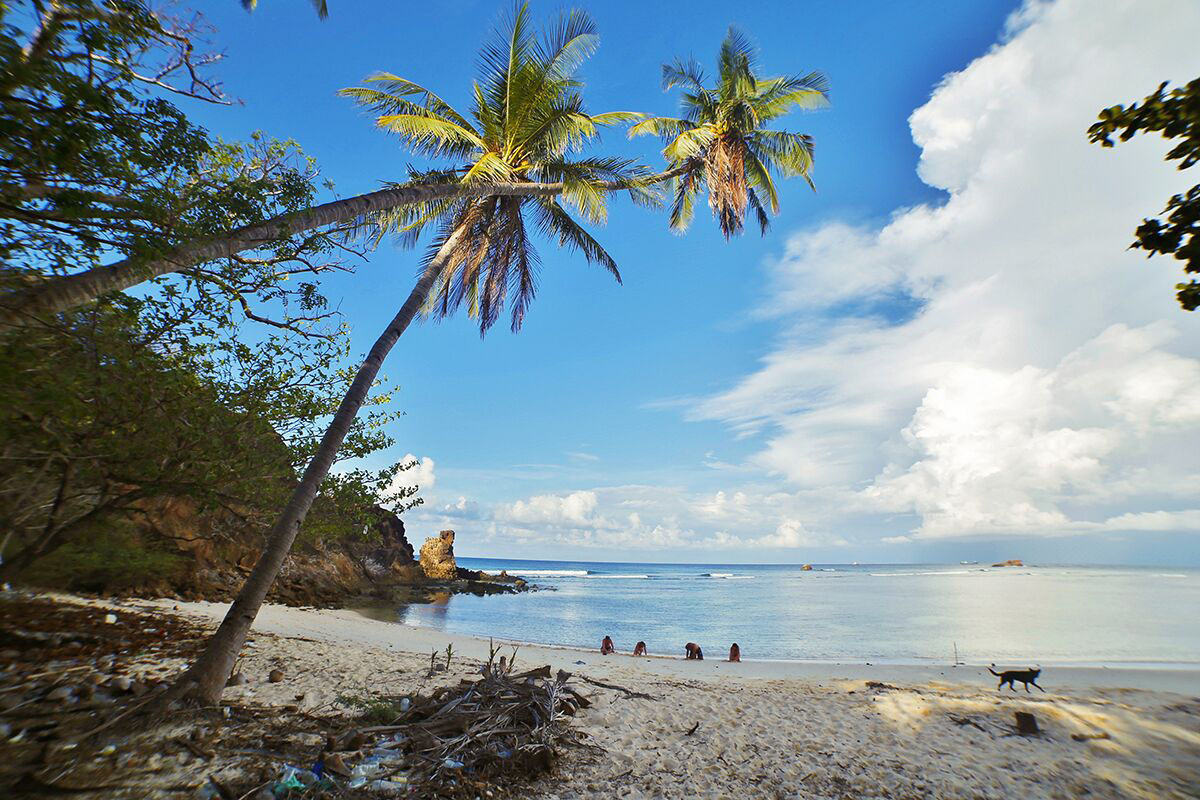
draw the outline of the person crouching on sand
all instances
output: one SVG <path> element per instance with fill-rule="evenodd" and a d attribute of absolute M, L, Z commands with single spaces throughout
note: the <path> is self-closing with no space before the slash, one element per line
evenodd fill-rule
<path fill-rule="evenodd" d="M 733 643 L 730 649 L 729 654 L 729 662 L 740 662 L 740 649 L 737 643 Z"/>
<path fill-rule="evenodd" d="M 685 645 L 686 660 L 703 660 L 703 655 L 701 647 L 693 642 L 690 642 Z"/>
<path fill-rule="evenodd" d="M 637 657 L 640 656 L 646 656 L 648 655 L 645 643 L 644 641 L 638 641 L 633 652 L 633 656 Z"/>
<path fill-rule="evenodd" d="M 601 645 L 600 652 L 603 655 L 611 654 L 615 652 L 615 647 L 611 637 L 606 635 L 603 640 Z"/>

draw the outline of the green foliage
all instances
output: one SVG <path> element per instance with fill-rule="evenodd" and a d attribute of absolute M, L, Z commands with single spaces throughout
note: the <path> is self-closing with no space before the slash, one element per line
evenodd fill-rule
<path fill-rule="evenodd" d="M 685 171 L 674 181 L 670 225 L 677 231 L 685 230 L 693 217 L 695 196 L 707 188 L 710 207 L 726 238 L 742 232 L 747 209 L 752 207 L 764 235 L 769 225 L 768 207 L 776 215 L 780 208 L 773 176 L 802 177 L 812 186 L 813 142 L 809 135 L 765 129 L 764 125 L 796 109 L 817 109 L 828 103 L 828 82 L 820 72 L 764 79 L 757 74 L 757 55 L 749 39 L 731 27 L 719 50 L 717 82 L 709 88 L 704 70 L 693 58 L 662 66 L 663 90 L 682 88 L 682 118 L 651 117 L 631 127 L 630 136 L 649 134 L 663 138 L 663 154 L 672 169 Z"/>
<path fill-rule="evenodd" d="M 511 310 L 511 329 L 518 331 L 535 296 L 540 259 L 533 241 L 538 234 L 576 251 L 620 279 L 615 261 L 569 212 L 568 205 L 594 224 L 606 219 L 606 191 L 628 189 L 636 199 L 649 200 L 648 171 L 624 159 L 575 157 L 607 126 L 641 117 L 628 111 L 593 115 L 586 112 L 575 71 L 593 52 L 599 40 L 592 20 L 579 10 L 566 12 L 540 35 L 532 27 L 526 4 L 516 8 L 505 30 L 498 31 L 482 50 L 480 75 L 473 87 L 474 104 L 469 116 L 460 113 L 428 88 L 390 73 L 378 73 L 367 79 L 368 86 L 345 88 L 341 93 L 377 114 L 376 126 L 395 135 L 415 153 L 452 162 L 444 169 L 413 173 L 413 182 L 473 184 L 530 180 L 564 183 L 562 195 L 444 199 L 402 207 L 362 221 L 380 236 L 393 232 L 410 247 L 430 225 L 437 231 L 424 261 L 426 266 L 454 231 L 462 236 L 427 303 L 426 314 L 446 317 L 465 304 L 469 314 L 479 319 L 481 336 L 498 321 L 507 301 Z"/>
<path fill-rule="evenodd" d="M 407 698 L 398 696 L 360 695 L 345 693 L 336 696 L 337 703 L 351 709 L 359 714 L 362 721 L 376 725 L 389 724 L 398 718 L 404 711 L 403 701 Z"/>
<path fill-rule="evenodd" d="M 98 592 L 119 590 L 127 586 L 138 586 L 154 580 L 169 579 L 172 574 L 186 566 L 188 560 L 176 553 L 171 553 L 151 546 L 131 533 L 127 525 L 117 521 L 97 520 L 86 532 L 31 566 L 21 577 L 31 584 L 80 591 Z"/>
<path fill-rule="evenodd" d="M 166 190 L 173 173 L 195 174 L 207 148 L 206 134 L 170 103 L 143 90 L 133 75 L 164 64 L 177 49 L 158 20 L 140 3 L 118 2 L 108 7 L 86 0 L 63 0 L 39 15 L 40 3 L 18 11 L 0 5 L 0 255 L 6 263 L 60 271 L 93 262 L 108 248 L 153 247 L 174 205 Z M 222 99 L 214 85 L 195 85 L 196 94 L 215 101 Z M 21 30 L 22 20 L 33 21 L 33 31 Z M 139 234 L 150 234 L 145 245 L 135 242 Z"/>
<path fill-rule="evenodd" d="M 1188 169 L 1200 162 L 1200 77 L 1183 87 L 1166 92 L 1168 84 L 1164 82 L 1140 103 L 1134 103 L 1127 107 L 1119 105 L 1101 111 L 1097 122 L 1088 129 L 1089 140 L 1107 147 L 1115 146 L 1114 135 L 1123 143 L 1139 133 L 1158 133 L 1167 140 L 1181 139 L 1166 155 L 1167 161 L 1179 161 L 1178 170 Z M 1145 250 L 1151 256 L 1156 254 L 1171 255 L 1184 263 L 1184 273 L 1200 274 L 1200 183 L 1169 199 L 1162 213 L 1166 220 L 1146 218 L 1136 230 L 1135 240 L 1129 247 Z M 1187 310 L 1195 310 L 1200 304 L 1200 282 L 1194 280 L 1176 285 L 1178 302 Z"/>
<path fill-rule="evenodd" d="M 207 532 L 212 537 L 266 528 L 320 441 L 321 418 L 332 412 L 346 388 L 344 338 L 308 341 L 289 331 L 247 342 L 238 327 L 202 314 L 205 303 L 170 295 L 136 300 L 121 295 L 81 312 L 61 315 L 59 328 L 31 328 L 24 336 L 0 338 L 0 529 L 6 531 L 4 574 L 18 573 L 41 557 L 93 531 L 98 520 L 140 520 L 155 513 L 163 501 L 186 500 L 197 513 L 213 512 L 237 521 L 230 530 Z M 322 504 L 304 533 L 309 540 L 359 536 L 378 503 L 388 500 L 386 489 L 404 464 L 373 474 L 361 469 L 333 475 L 322 488 Z M 379 428 L 389 417 L 377 414 L 357 420 L 341 457 L 360 458 L 392 443 Z"/>
<path fill-rule="evenodd" d="M 141 298 L 113 295 L 82 311 L 54 315 L 20 335 L 0 338 L 0 517 L 6 575 L 90 533 L 96 521 L 134 519 L 163 499 L 186 498 L 202 512 L 219 509 L 253 530 L 264 528 L 319 445 L 324 419 L 334 412 L 351 378 L 346 329 L 337 324 L 315 280 L 350 252 L 334 232 L 281 233 L 254 250 L 153 280 Z M 0 290 L 20 288 L 54 275 L 73 274 L 114 258 L 151 258 L 176 244 L 313 206 L 320 185 L 318 168 L 294 143 L 254 134 L 246 144 L 213 140 L 170 101 L 174 97 L 225 103 L 220 86 L 205 75 L 218 56 L 201 51 L 206 28 L 198 15 L 175 19 L 138 0 L 32 2 L 0 5 Z M 362 535 L 380 502 L 414 503 L 413 489 L 388 489 L 403 464 L 377 472 L 356 469 L 328 477 L 304 536 L 316 540 Z M 392 444 L 382 428 L 389 415 L 376 413 L 356 421 L 339 456 L 359 459 Z M 379 390 L 367 404 L 377 407 L 391 399 Z"/>
<path fill-rule="evenodd" d="M 246 145 L 214 141 L 171 102 L 174 97 L 226 104 L 220 84 L 207 75 L 220 56 L 203 50 L 207 27 L 199 15 L 177 18 L 151 10 L 145 0 L 60 0 L 51 4 L 31 1 L 0 5 L 0 263 L 0 289 L 15 290 L 50 277 L 78 273 L 116 259 L 151 259 L 184 242 L 312 206 L 320 184 L 317 166 L 292 142 L 276 142 L 257 134 Z M 301 277 L 344 268 L 338 260 L 345 251 L 329 231 L 305 235 L 285 235 L 262 244 L 261 250 L 186 271 L 185 278 L 205 293 L 226 295 L 229 303 L 248 318 L 306 329 L 329 315 L 313 281 Z M 261 304 L 283 317 L 276 320 L 254 307 Z"/>
<path fill-rule="evenodd" d="M 416 495 L 420 488 L 417 484 L 406 485 L 398 478 L 403 473 L 420 465 L 418 461 L 410 460 L 376 471 L 359 468 L 331 473 L 323 481 L 320 492 L 299 534 L 303 540 L 321 542 L 337 540 L 376 541 L 379 537 L 377 525 L 382 519 L 381 509 L 387 509 L 399 515 L 424 503 L 424 499 Z M 370 423 L 371 429 L 378 433 L 382 423 L 377 420 Z"/>

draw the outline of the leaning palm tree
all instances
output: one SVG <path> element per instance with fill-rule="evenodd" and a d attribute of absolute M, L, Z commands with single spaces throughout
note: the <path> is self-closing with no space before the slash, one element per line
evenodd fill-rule
<path fill-rule="evenodd" d="M 468 118 L 426 88 L 388 73 L 374 76 L 367 87 L 347 89 L 343 93 L 378 113 L 377 124 L 417 153 L 451 160 L 448 167 L 416 176 L 418 185 L 484 187 L 495 184 L 552 182 L 561 185 L 561 202 L 555 194 L 528 196 L 448 195 L 391 211 L 365 214 L 359 222 L 383 235 L 394 233 L 412 244 L 425 229 L 436 229 L 414 289 L 367 355 L 295 491 L 269 534 L 267 546 L 220 626 L 201 655 L 168 696 L 190 694 L 200 701 L 216 702 L 253 621 L 296 536 L 315 495 L 390 349 L 422 309 L 439 316 L 451 313 L 465 301 L 485 332 L 510 306 L 513 331 L 518 330 L 535 295 L 538 259 L 533 240 L 540 235 L 577 250 L 620 280 L 614 260 L 568 211 L 570 205 L 591 223 L 604 221 L 606 192 L 624 188 L 640 200 L 651 198 L 644 170 L 620 159 L 575 157 L 597 135 L 599 126 L 641 117 L 627 112 L 591 115 L 584 110 L 579 83 L 571 76 L 599 43 L 592 22 L 583 12 L 568 12 L 540 38 L 531 30 L 525 5 L 514 11 L 507 33 L 483 49 L 481 78 L 473 88 L 474 104 Z"/>
<path fill-rule="evenodd" d="M 682 118 L 651 117 L 631 127 L 629 135 L 652 134 L 661 136 L 665 143 L 663 154 L 673 169 L 685 171 L 674 183 L 670 219 L 672 229 L 684 231 L 693 217 L 695 196 L 707 187 L 709 204 L 726 238 L 742 232 L 747 208 L 753 208 L 764 235 L 770 222 L 766 206 L 777 215 L 780 204 L 772 173 L 788 177 L 801 176 L 812 185 L 813 143 L 809 135 L 767 129 L 763 126 L 795 109 L 815 109 L 828 104 L 828 85 L 825 76 L 817 71 L 802 76 L 758 77 L 756 51 L 744 35 L 731 27 L 719 51 L 716 85 L 707 88 L 704 69 L 693 59 L 676 61 L 662 68 L 664 90 L 682 86 Z"/>

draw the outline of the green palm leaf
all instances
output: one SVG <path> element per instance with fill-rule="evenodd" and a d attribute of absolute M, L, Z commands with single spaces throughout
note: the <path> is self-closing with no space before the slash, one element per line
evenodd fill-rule
<path fill-rule="evenodd" d="M 414 114 L 386 114 L 377 118 L 377 126 L 401 136 L 415 152 L 435 157 L 460 157 L 485 148 L 484 141 L 472 130 L 436 117 Z"/>

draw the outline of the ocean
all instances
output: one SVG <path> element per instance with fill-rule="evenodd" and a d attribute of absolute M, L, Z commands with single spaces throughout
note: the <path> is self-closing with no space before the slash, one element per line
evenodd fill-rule
<path fill-rule="evenodd" d="M 985 565 L 816 565 L 809 572 L 796 565 L 720 565 L 538 561 L 459 558 L 461 567 L 522 576 L 543 590 L 516 595 L 448 596 L 433 604 L 414 604 L 396 609 L 395 620 L 450 632 L 543 644 L 597 648 L 605 634 L 612 637 L 619 652 L 631 652 L 636 641 L 645 641 L 651 654 L 681 655 L 688 640 L 701 644 L 708 658 L 723 658 L 736 641 L 745 659 L 889 663 L 953 663 L 955 655 L 965 663 L 1171 667 L 1200 665 L 1200 569 L 1039 566 L 993 568 Z"/>

